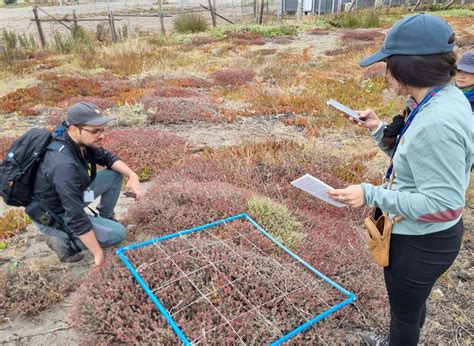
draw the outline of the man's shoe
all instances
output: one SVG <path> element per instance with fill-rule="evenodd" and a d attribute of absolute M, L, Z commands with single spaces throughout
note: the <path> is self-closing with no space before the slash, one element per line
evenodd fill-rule
<path fill-rule="evenodd" d="M 388 334 L 382 335 L 378 335 L 372 332 L 366 332 L 368 333 L 364 333 L 361 335 L 363 340 L 367 345 L 374 346 L 388 346 L 389 344 L 389 336 Z"/>
<path fill-rule="evenodd" d="M 72 263 L 81 261 L 85 257 L 81 252 L 76 252 L 68 246 L 67 241 L 61 238 L 57 237 L 53 237 L 47 236 L 45 241 L 49 248 L 54 251 L 57 255 L 60 262 L 68 263 Z"/>

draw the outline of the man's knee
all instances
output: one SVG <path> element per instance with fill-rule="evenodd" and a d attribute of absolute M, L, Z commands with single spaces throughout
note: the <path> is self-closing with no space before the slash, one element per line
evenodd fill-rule
<path fill-rule="evenodd" d="M 124 179 L 124 176 L 120 173 L 116 171 L 107 169 L 109 170 L 107 170 L 103 171 L 108 175 L 108 179 L 113 182 L 121 185 Z"/>
<path fill-rule="evenodd" d="M 102 243 L 103 247 L 107 247 L 114 246 L 119 244 L 125 240 L 127 234 L 127 230 L 126 229 L 122 224 L 118 223 L 117 222 L 111 230 L 108 236 L 106 241 Z"/>

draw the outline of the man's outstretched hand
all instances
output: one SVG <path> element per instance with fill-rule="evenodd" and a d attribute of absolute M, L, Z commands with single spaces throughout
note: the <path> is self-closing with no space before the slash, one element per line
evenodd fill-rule
<path fill-rule="evenodd" d="M 133 197 L 132 192 L 133 193 L 136 200 L 140 200 L 142 197 L 141 186 L 138 175 L 134 174 L 129 177 L 126 187 L 127 196 L 128 195 Z"/>

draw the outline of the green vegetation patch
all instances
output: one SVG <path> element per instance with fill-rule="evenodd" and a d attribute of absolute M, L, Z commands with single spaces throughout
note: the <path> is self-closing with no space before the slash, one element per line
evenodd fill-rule
<path fill-rule="evenodd" d="M 277 203 L 268 198 L 256 196 L 252 196 L 248 201 L 248 207 L 250 214 L 256 218 L 261 226 L 270 233 L 278 240 L 288 246 L 292 245 L 304 238 L 303 232 L 303 225 L 295 217 L 287 207 Z"/>

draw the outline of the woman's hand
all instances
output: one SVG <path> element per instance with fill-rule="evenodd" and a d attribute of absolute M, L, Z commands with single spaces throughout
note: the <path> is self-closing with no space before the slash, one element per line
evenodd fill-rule
<path fill-rule="evenodd" d="M 377 129 L 381 122 L 376 113 L 371 109 L 367 109 L 364 111 L 355 111 L 359 114 L 361 121 L 362 119 L 365 123 L 364 124 L 358 123 L 361 126 L 368 129 L 368 130 L 373 131 Z"/>
<path fill-rule="evenodd" d="M 334 189 L 327 192 L 333 199 L 337 201 L 348 205 L 352 207 L 360 207 L 364 205 L 364 194 L 361 185 L 351 185 L 346 188 L 342 189 Z"/>

